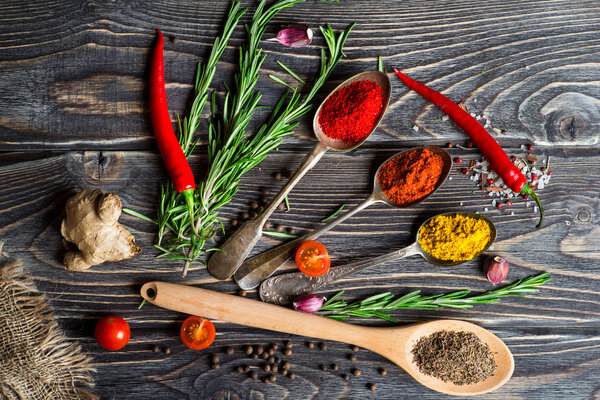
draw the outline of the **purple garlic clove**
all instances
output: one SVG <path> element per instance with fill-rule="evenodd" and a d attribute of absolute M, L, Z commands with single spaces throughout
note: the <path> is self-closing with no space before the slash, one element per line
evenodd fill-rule
<path fill-rule="evenodd" d="M 276 37 L 268 40 L 271 41 L 277 41 L 283 45 L 295 48 L 299 47 L 303 47 L 310 44 L 312 40 L 313 34 L 312 30 L 305 24 L 292 24 L 288 25 L 285 29 L 280 30 Z"/>
<path fill-rule="evenodd" d="M 293 306 L 295 310 L 310 313 L 314 313 L 318 311 L 321 307 L 325 299 L 324 297 L 317 294 L 305 294 L 297 297 L 293 302 Z"/>
<path fill-rule="evenodd" d="M 500 256 L 490 256 L 485 260 L 484 267 L 484 272 L 489 282 L 495 285 L 503 281 L 507 277 L 509 268 L 509 263 L 504 257 Z"/>

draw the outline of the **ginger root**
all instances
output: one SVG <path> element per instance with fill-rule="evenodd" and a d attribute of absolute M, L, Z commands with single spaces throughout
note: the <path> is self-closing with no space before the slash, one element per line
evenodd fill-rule
<path fill-rule="evenodd" d="M 61 234 L 67 241 L 73 243 L 78 247 L 79 251 L 75 252 L 70 251 L 65 254 L 63 262 L 67 269 L 77 271 L 83 271 L 94 265 L 109 261 L 118 261 L 130 258 L 143 250 L 136 245 L 134 236 L 117 221 L 123 208 L 119 197 L 114 193 L 104 194 L 101 189 L 93 190 L 85 189 L 71 197 L 66 203 L 66 217 L 62 220 Z"/>

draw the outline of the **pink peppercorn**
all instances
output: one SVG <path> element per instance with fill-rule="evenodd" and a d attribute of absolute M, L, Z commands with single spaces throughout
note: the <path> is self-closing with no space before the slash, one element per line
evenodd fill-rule
<path fill-rule="evenodd" d="M 532 180 L 536 180 L 538 179 L 538 175 L 536 174 L 532 174 L 531 176 Z"/>
<path fill-rule="evenodd" d="M 506 206 L 512 206 L 513 204 L 513 202 L 509 200 L 508 202 L 507 200 L 506 204 L 505 202 Z"/>
<path fill-rule="evenodd" d="M 463 159 L 459 157 L 455 157 L 457 158 L 454 158 L 454 162 L 458 164 L 462 163 Z"/>
<path fill-rule="evenodd" d="M 487 180 L 488 184 L 492 185 L 494 182 L 494 180 L 490 178 Z"/>
<path fill-rule="evenodd" d="M 503 206 L 503 205 L 504 204 L 501 203 L 497 204 L 497 206 L 498 210 L 502 210 Z"/>
<path fill-rule="evenodd" d="M 530 144 L 528 145 L 527 146 L 527 150 L 531 152 L 533 150 L 533 146 L 534 145 Z"/>

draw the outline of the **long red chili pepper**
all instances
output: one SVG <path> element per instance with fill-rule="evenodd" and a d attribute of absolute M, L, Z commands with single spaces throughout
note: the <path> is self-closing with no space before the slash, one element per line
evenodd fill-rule
<path fill-rule="evenodd" d="M 505 184 L 512 190 L 517 193 L 531 195 L 538 205 L 540 210 L 540 217 L 537 227 L 541 227 L 543 220 L 543 207 L 537 195 L 527 183 L 527 179 L 500 146 L 478 121 L 454 102 L 443 95 L 417 81 L 413 80 L 396 69 L 394 69 L 396 74 L 404 84 L 434 104 L 449 116 L 458 126 L 462 128 L 480 150 L 489 162 L 491 167 L 502 179 Z"/>
<path fill-rule="evenodd" d="M 194 198 L 195 182 L 193 174 L 185 155 L 174 132 L 168 110 L 165 86 L 163 51 L 164 39 L 161 31 L 157 30 L 158 38 L 153 52 L 150 76 L 150 111 L 153 128 L 159 149 L 165 166 L 176 191 L 183 194 L 190 214 L 190 222 L 195 233 L 194 214 Z"/>

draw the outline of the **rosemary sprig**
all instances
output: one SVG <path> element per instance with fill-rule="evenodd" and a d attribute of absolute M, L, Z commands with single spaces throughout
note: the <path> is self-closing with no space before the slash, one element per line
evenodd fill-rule
<path fill-rule="evenodd" d="M 185 276 L 191 263 L 197 260 L 205 264 L 201 256 L 219 248 L 206 248 L 207 241 L 213 237 L 218 227 L 223 227 L 218 217 L 218 209 L 229 202 L 237 190 L 241 176 L 263 160 L 269 152 L 281 144 L 283 137 L 289 135 L 298 124 L 297 119 L 308 112 L 312 107 L 310 102 L 329 77 L 334 68 L 343 56 L 342 48 L 353 26 L 349 27 L 336 38 L 330 26 L 319 28 L 324 35 L 328 51 L 322 50 L 319 76 L 308 93 L 303 97 L 299 89 L 287 84 L 288 92 L 283 94 L 273 109 L 270 117 L 253 136 L 246 133 L 246 129 L 255 111 L 259 108 L 260 92 L 255 90 L 260 68 L 266 57 L 258 46 L 268 23 L 279 11 L 305 0 L 281 0 L 265 10 L 266 0 L 262 0 L 258 6 L 250 24 L 246 25 L 248 40 L 240 49 L 238 60 L 239 70 L 234 76 L 234 87 L 226 87 L 226 94 L 218 114 L 215 91 L 211 100 L 211 115 L 208 130 L 208 165 L 206 177 L 196 188 L 195 220 L 196 231 L 200 233 L 199 238 L 191 233 L 190 218 L 185 215 L 185 204 L 169 182 L 162 190 L 159 209 L 159 242 L 157 246 L 163 253 L 159 257 L 185 260 L 183 275 Z M 197 89 L 206 77 L 215 75 L 208 63 L 215 63 L 222 52 L 218 46 L 224 46 L 233 28 L 245 10 L 240 12 L 238 3 L 233 3 L 222 39 L 216 39 L 212 50 L 218 55 L 210 58 L 206 67 L 199 66 L 196 82 Z M 180 141 L 187 156 L 192 152 L 197 142 L 191 139 L 202 109 L 194 106 L 180 128 Z M 197 103 L 203 105 L 207 98 L 202 90 L 196 90 Z"/>
<path fill-rule="evenodd" d="M 451 308 L 466 309 L 471 308 L 476 304 L 492 303 L 498 301 L 501 297 L 516 296 L 522 296 L 539 292 L 537 286 L 544 284 L 551 279 L 548 272 L 519 280 L 505 287 L 470 296 L 471 291 L 465 290 L 430 296 L 421 296 L 419 290 L 407 294 L 394 300 L 394 295 L 389 292 L 382 293 L 348 304 L 343 300 L 337 300 L 344 292 L 339 292 L 326 302 L 323 305 L 319 311 L 320 314 L 331 318 L 344 321 L 348 316 L 369 317 L 378 317 L 393 322 L 398 321 L 389 315 L 389 311 L 400 309 L 430 309 Z"/>

